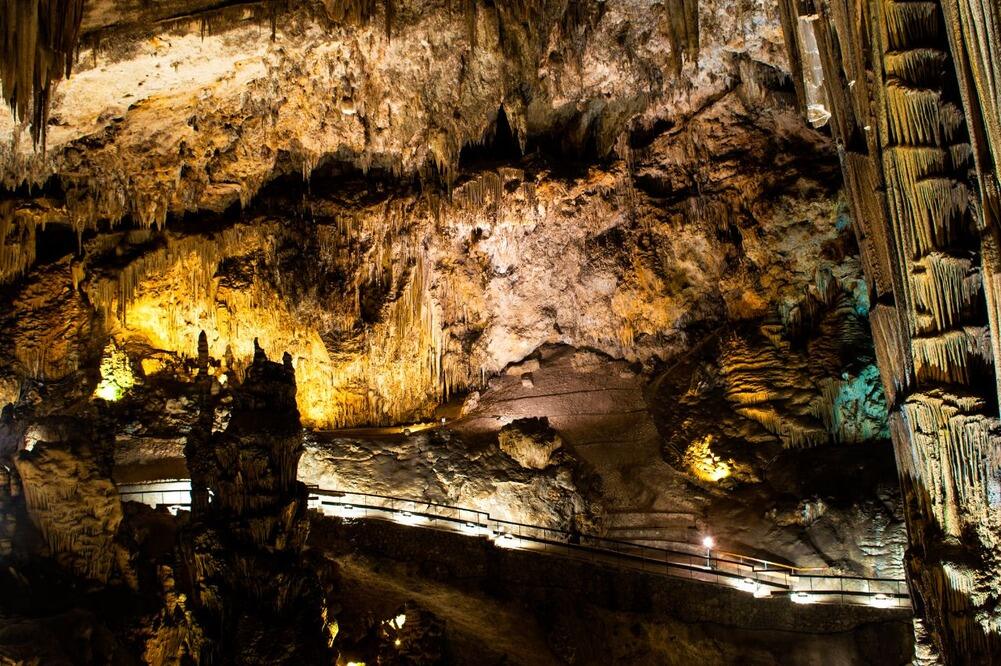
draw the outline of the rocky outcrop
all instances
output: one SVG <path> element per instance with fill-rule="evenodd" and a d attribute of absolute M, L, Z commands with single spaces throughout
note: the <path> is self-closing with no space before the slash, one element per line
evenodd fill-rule
<path fill-rule="evenodd" d="M 603 515 L 600 481 L 586 465 L 565 453 L 556 456 L 543 468 L 525 467 L 501 450 L 495 440 L 479 441 L 475 438 L 467 439 L 447 430 L 416 434 L 407 437 L 381 437 L 377 439 L 313 436 L 308 443 L 299 468 L 300 478 L 320 487 L 351 492 L 372 493 L 450 505 L 486 512 L 494 518 L 567 530 L 574 523 L 590 532 L 600 531 Z"/>
<path fill-rule="evenodd" d="M 322 595 L 302 559 L 306 536 L 303 479 L 329 487 L 471 506 L 499 518 L 596 531 L 654 546 L 689 545 L 709 530 L 734 551 L 878 575 L 899 575 L 902 505 L 887 472 L 887 406 L 905 483 L 914 554 L 910 566 L 932 634 L 988 655 L 972 627 L 994 627 L 993 560 L 996 404 L 991 358 L 998 346 L 991 280 L 991 130 L 988 21 L 996 12 L 964 2 L 636 0 L 274 2 L 9 0 L 0 9 L 9 29 L 0 36 L 0 80 L 13 117 L 0 116 L 0 408 L 40 386 L 108 403 L 121 465 L 136 475 L 191 476 L 191 520 L 181 513 L 181 556 L 154 557 L 143 571 L 165 601 L 145 643 L 148 661 L 314 661 L 327 658 Z M 838 177 L 839 154 L 861 253 L 850 238 Z M 54 460 L 42 467 L 97 483 L 97 474 Z M 161 537 L 175 518 L 165 513 L 136 520 Z M 36 500 L 33 511 L 61 530 L 69 518 Z M 554 432 L 532 436 L 518 420 L 545 417 Z M 323 433 L 322 429 L 390 426 L 379 434 Z M 302 456 L 299 419 L 315 432 Z M 575 658 L 569 639 L 557 639 L 563 659 Z M 63 411 L 44 391 L 45 413 Z M 810 128 L 829 122 L 836 140 Z M 944 35 L 961 76 L 951 73 Z M 560 624 L 551 633 L 580 638 Z"/>
<path fill-rule="evenodd" d="M 44 417 L 30 420 L 24 431 L 22 447 L 13 458 L 23 495 L 27 515 L 40 534 L 45 548 L 44 554 L 54 559 L 63 569 L 93 583 L 106 584 L 117 578 L 133 582 L 127 550 L 116 541 L 123 516 L 117 490 L 110 477 L 110 468 L 92 424 L 72 417 Z"/>
<path fill-rule="evenodd" d="M 254 3 L 239 7 L 187 1 L 140 8 L 110 0 L 87 2 L 79 25 L 80 49 L 73 75 L 61 83 L 49 105 L 34 106 L 32 132 L 40 132 L 39 119 L 48 113 L 47 154 L 35 153 L 10 118 L 2 118 L 4 184 L 41 183 L 54 174 L 63 182 L 70 201 L 63 221 L 79 228 L 92 228 L 98 219 L 118 220 L 127 215 L 144 225 L 163 224 L 168 214 L 203 209 L 219 210 L 250 200 L 262 184 L 280 173 L 309 174 L 319 162 L 332 159 L 367 168 L 452 180 L 463 147 L 484 142 L 502 109 L 522 147 L 540 135 L 570 155 L 605 153 L 632 116 L 669 108 L 688 114 L 727 87 L 726 62 L 731 51 L 746 52 L 769 64 L 783 62 L 777 30 L 749 31 L 746 26 L 775 21 L 774 8 L 720 1 L 710 3 L 670 2 L 651 12 L 647 3 L 549 0 L 529 3 L 363 2 Z M 5 89 L 26 71 L 33 42 L 27 29 L 14 35 L 3 78 Z M 74 16 L 58 3 L 43 7 L 54 21 Z M 67 42 L 66 56 L 73 54 L 74 29 L 54 33 Z M 57 73 L 50 67 L 39 70 L 35 85 L 44 84 Z M 18 99 L 30 99 L 31 81 L 26 89 L 17 86 Z"/>
<path fill-rule="evenodd" d="M 300 558 L 308 532 L 305 486 L 296 480 L 298 460 L 302 452 L 301 431 L 295 400 L 295 377 L 288 354 L 282 364 L 269 361 L 259 346 L 242 384 L 233 391 L 233 415 L 224 431 L 206 436 L 200 432 L 188 438 L 189 465 L 199 473 L 192 475 L 193 484 L 204 484 L 205 496 L 192 504 L 191 523 L 181 536 L 180 546 L 192 583 L 195 618 L 205 635 L 196 659 L 198 663 L 277 664 L 321 663 L 332 659 L 324 598 L 314 572 L 307 569 Z M 202 346 L 199 365 L 204 372 L 207 358 Z"/>
<path fill-rule="evenodd" d="M 683 128 L 625 142 L 608 164 L 565 174 L 541 154 L 495 169 L 473 163 L 457 177 L 450 195 L 399 185 L 385 177 L 371 182 L 354 173 L 317 175 L 308 192 L 292 181 L 264 190 L 246 213 L 202 219 L 203 230 L 140 231 L 94 237 L 74 265 L 82 298 L 96 309 L 120 348 L 186 355 L 204 329 L 211 356 L 224 360 L 220 372 L 238 378 L 251 360 L 254 336 L 271 354 L 288 349 L 297 368 L 300 408 L 305 424 L 318 427 L 395 423 L 427 417 L 438 403 L 461 391 L 480 388 L 485 378 L 519 361 L 546 342 L 572 344 L 652 366 L 697 342 L 700 330 L 783 311 L 790 322 L 812 316 L 806 295 L 821 303 L 852 289 L 858 268 L 840 245 L 833 186 L 834 162 L 823 137 L 802 127 L 782 98 L 781 83 L 750 70 L 737 88 L 698 112 Z M 776 170 L 773 155 L 797 155 Z M 309 223 L 289 220 L 290 209 L 308 217 Z M 833 401 L 843 391 L 838 379 L 830 388 Z M 27 371 L 16 366 L 15 380 Z"/>
<path fill-rule="evenodd" d="M 550 428 L 548 419 L 519 419 L 501 428 L 498 434 L 499 445 L 502 450 L 523 467 L 531 469 L 544 469 L 553 463 L 553 456 L 562 445 L 559 435 Z"/>

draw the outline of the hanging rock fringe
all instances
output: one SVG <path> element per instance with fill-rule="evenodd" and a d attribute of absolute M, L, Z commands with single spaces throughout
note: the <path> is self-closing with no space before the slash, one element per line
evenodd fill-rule
<path fill-rule="evenodd" d="M 41 142 L 44 151 L 45 131 L 53 83 L 63 76 L 69 76 L 83 13 L 83 0 L 3 0 L 0 34 L 0 74 L 4 100 L 18 121 L 30 121 L 32 138 L 36 146 Z"/>

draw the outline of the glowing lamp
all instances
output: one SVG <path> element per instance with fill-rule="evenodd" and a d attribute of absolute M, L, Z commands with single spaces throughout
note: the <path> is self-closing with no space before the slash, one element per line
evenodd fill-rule
<path fill-rule="evenodd" d="M 408 525 L 413 525 L 418 523 L 422 520 L 420 516 L 415 515 L 409 511 L 403 511 L 393 515 L 393 519 L 397 522 Z"/>
<path fill-rule="evenodd" d="M 869 601 L 870 605 L 877 608 L 890 608 L 893 604 L 893 599 L 887 595 L 882 593 L 876 593 Z"/>
<path fill-rule="evenodd" d="M 516 540 L 511 534 L 507 533 L 498 533 L 495 542 L 497 546 L 507 548 L 514 548 L 516 545 Z"/>
<path fill-rule="evenodd" d="M 711 550 L 715 545 L 715 539 L 711 536 L 705 536 L 702 540 L 702 544 L 707 550 Z"/>
<path fill-rule="evenodd" d="M 466 522 L 460 527 L 461 531 L 467 534 L 477 536 L 481 535 L 483 532 L 483 528 L 479 525 L 473 522 Z"/>

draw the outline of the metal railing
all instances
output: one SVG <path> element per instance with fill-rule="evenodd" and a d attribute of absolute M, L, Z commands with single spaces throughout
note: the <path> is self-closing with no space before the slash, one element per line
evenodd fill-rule
<path fill-rule="evenodd" d="M 493 518 L 487 512 L 431 502 L 367 493 L 329 490 L 309 487 L 309 508 L 343 519 L 384 519 L 415 527 L 445 530 L 492 539 L 497 546 L 550 554 L 652 573 L 701 581 L 737 588 L 759 597 L 785 596 L 795 603 L 824 603 L 868 605 L 879 608 L 911 608 L 905 580 L 853 576 L 818 568 L 806 569 L 723 551 L 707 550 L 694 545 L 688 550 L 664 548 Z M 190 484 L 189 480 L 175 479 L 139 484 L 120 484 L 119 489 L 123 501 L 135 501 L 154 506 L 165 506 L 173 513 L 190 505 Z"/>

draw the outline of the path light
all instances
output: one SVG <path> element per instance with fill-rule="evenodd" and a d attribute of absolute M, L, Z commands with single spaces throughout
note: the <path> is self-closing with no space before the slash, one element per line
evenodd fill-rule
<path fill-rule="evenodd" d="M 808 604 L 813 603 L 816 601 L 809 593 L 802 591 L 794 592 L 791 596 L 791 602 L 799 604 Z"/>
<path fill-rule="evenodd" d="M 506 548 L 513 548 L 517 545 L 514 538 L 510 533 L 498 532 L 495 542 L 498 546 Z"/>
<path fill-rule="evenodd" d="M 882 593 L 877 593 L 871 598 L 869 602 L 871 606 L 879 608 L 890 608 L 893 604 L 893 599 L 887 595 Z"/>
<path fill-rule="evenodd" d="M 476 536 L 482 535 L 482 530 L 481 526 L 473 522 L 465 522 L 460 529 L 465 533 Z"/>
<path fill-rule="evenodd" d="M 393 515 L 393 519 L 397 522 L 408 525 L 414 525 L 421 522 L 421 517 L 416 515 L 409 511 L 403 511 Z"/>
<path fill-rule="evenodd" d="M 710 535 L 705 535 L 702 540 L 702 544 L 706 550 L 706 569 L 712 569 L 712 550 L 715 545 L 715 539 Z"/>
<path fill-rule="evenodd" d="M 349 518 L 355 516 L 355 507 L 349 504 L 337 506 L 331 507 L 331 513 L 336 516 L 344 518 Z"/>

